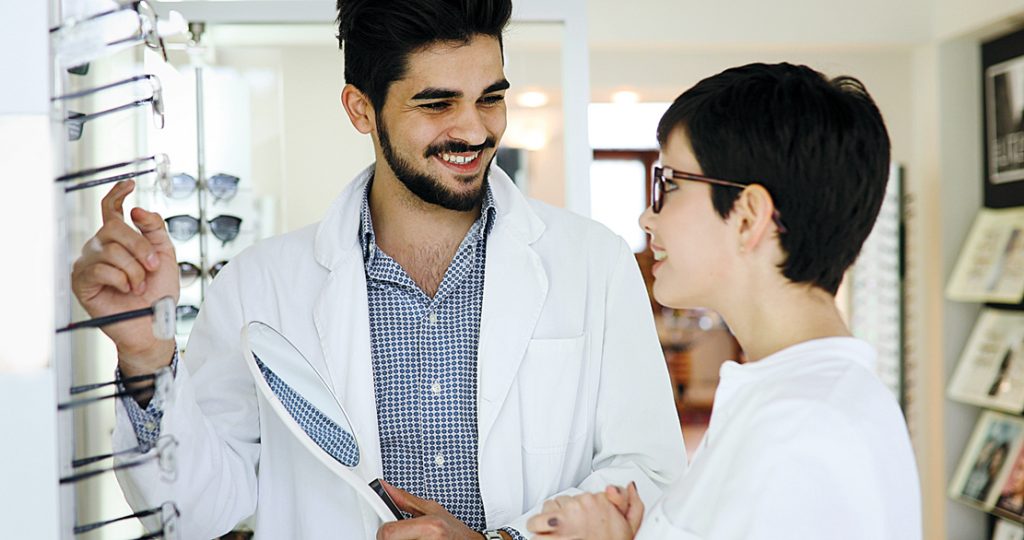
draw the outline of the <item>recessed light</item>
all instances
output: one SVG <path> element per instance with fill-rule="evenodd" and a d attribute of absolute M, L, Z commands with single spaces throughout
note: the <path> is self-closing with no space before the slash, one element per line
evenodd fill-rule
<path fill-rule="evenodd" d="M 613 92 L 611 98 L 613 103 L 622 105 L 625 104 L 635 104 L 640 101 L 640 97 L 638 93 L 634 91 L 624 90 Z"/>
<path fill-rule="evenodd" d="M 549 102 L 549 98 L 544 92 L 538 91 L 526 91 L 516 95 L 516 103 L 520 106 L 526 108 L 535 108 L 542 107 Z"/>

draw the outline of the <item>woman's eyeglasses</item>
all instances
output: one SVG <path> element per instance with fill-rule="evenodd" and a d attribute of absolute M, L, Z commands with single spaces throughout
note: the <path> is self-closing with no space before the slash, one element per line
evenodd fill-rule
<path fill-rule="evenodd" d="M 170 236 L 176 240 L 182 242 L 188 241 L 198 233 L 201 225 L 199 219 L 188 215 L 177 215 L 165 219 Z M 225 244 L 235 239 L 240 231 L 241 218 L 229 215 L 221 215 L 208 221 L 211 233 Z"/>
<path fill-rule="evenodd" d="M 200 267 L 190 262 L 183 261 L 178 263 L 180 284 L 182 288 L 188 287 L 196 282 L 201 276 L 203 272 Z M 222 260 L 211 266 L 206 272 L 207 276 L 211 279 L 215 278 L 216 276 L 228 261 Z"/>
<path fill-rule="evenodd" d="M 65 187 L 65 193 L 89 188 L 110 183 L 131 179 L 150 174 L 157 174 L 157 184 L 169 176 L 169 160 L 165 154 L 156 154 L 151 156 L 75 172 L 56 178 L 56 183 L 72 182 L 100 174 L 128 167 L 138 167 L 152 163 L 152 166 L 135 171 L 97 178 Z"/>
<path fill-rule="evenodd" d="M 694 181 L 726 187 L 744 189 L 753 183 L 748 184 L 718 179 L 701 175 L 677 171 L 667 167 L 653 166 L 651 174 L 651 210 L 656 214 L 660 212 L 664 204 L 665 194 L 678 189 L 677 181 L 684 180 Z M 773 212 L 773 218 L 780 233 L 784 233 L 788 230 L 782 224 L 780 212 L 776 208 Z"/>
<path fill-rule="evenodd" d="M 199 182 L 194 176 L 186 173 L 180 173 L 168 178 L 160 185 L 163 192 L 168 198 L 177 199 L 183 199 L 189 197 L 197 190 Z M 223 173 L 219 173 L 206 180 L 206 188 L 213 196 L 216 202 L 233 198 L 237 193 L 239 181 L 239 177 Z"/>

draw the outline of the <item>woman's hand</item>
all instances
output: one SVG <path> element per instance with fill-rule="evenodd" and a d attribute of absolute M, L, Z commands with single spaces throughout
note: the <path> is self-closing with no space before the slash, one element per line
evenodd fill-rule
<path fill-rule="evenodd" d="M 575 496 L 562 496 L 546 502 L 541 513 L 532 517 L 527 524 L 528 529 L 539 538 L 549 539 L 628 540 L 633 538 L 641 524 L 644 508 L 633 482 L 628 488 L 609 486 L 604 493 L 586 493 Z"/>

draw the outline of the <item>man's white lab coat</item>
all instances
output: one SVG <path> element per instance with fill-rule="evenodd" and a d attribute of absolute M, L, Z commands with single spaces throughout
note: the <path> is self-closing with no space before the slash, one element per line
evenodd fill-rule
<path fill-rule="evenodd" d="M 489 175 L 498 215 L 488 239 L 478 358 L 479 481 L 488 527 L 511 526 L 528 535 L 524 521 L 550 496 L 636 482 L 648 505 L 685 470 L 686 458 L 667 373 L 642 278 L 627 244 L 602 226 L 568 212 L 527 200 L 496 166 Z M 258 539 L 373 538 L 380 522 L 348 488 L 293 439 L 271 410 L 261 410 L 240 347 L 240 329 L 249 321 L 260 320 L 279 330 L 316 366 L 342 400 L 361 446 L 362 461 L 356 470 L 367 482 L 382 475 L 372 368 L 364 260 L 358 238 L 361 198 L 373 166 L 360 174 L 334 202 L 322 223 L 258 243 L 228 264 L 209 289 L 166 403 L 161 431 L 178 439 L 176 483 L 164 483 L 156 464 L 120 471 L 118 477 L 128 500 L 137 510 L 173 500 L 181 510 L 180 529 L 184 539 L 208 539 L 224 533 L 251 514 Z M 121 403 L 114 435 L 115 451 L 136 445 L 136 437 Z"/>

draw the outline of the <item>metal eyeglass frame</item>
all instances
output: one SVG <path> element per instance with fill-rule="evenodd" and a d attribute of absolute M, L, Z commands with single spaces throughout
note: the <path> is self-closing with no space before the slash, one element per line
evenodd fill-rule
<path fill-rule="evenodd" d="M 50 28 L 49 32 L 52 34 L 63 30 L 70 29 L 77 25 L 99 19 L 128 10 L 134 11 L 138 16 L 138 27 L 135 33 L 128 37 L 109 42 L 105 45 L 110 47 L 133 42 L 145 43 L 147 47 L 160 53 L 164 61 L 167 62 L 167 54 L 164 42 L 158 31 L 159 19 L 155 10 L 147 0 L 133 0 L 114 9 L 91 15 L 80 20 L 69 20 L 56 27 Z"/>
<path fill-rule="evenodd" d="M 153 515 L 160 514 L 161 535 L 156 536 L 146 535 L 141 538 L 177 538 L 176 521 L 180 516 L 180 512 L 177 506 L 172 502 L 165 502 L 161 506 L 145 510 L 131 514 L 107 520 L 75 526 L 73 532 L 74 535 L 78 536 L 112 524 L 135 518 L 139 519 Z"/>
<path fill-rule="evenodd" d="M 57 183 L 70 182 L 98 174 L 130 166 L 136 166 L 151 162 L 154 166 L 142 170 L 95 179 L 65 187 L 64 192 L 70 192 L 124 180 L 132 179 L 149 174 L 157 174 L 156 184 L 160 184 L 169 176 L 170 164 L 167 155 L 163 153 L 137 159 L 70 173 L 54 179 Z"/>
<path fill-rule="evenodd" d="M 155 88 L 152 96 L 105 110 L 84 114 L 71 111 L 68 117 L 63 120 L 68 129 L 68 137 L 70 141 L 79 141 L 84 133 L 84 126 L 86 122 L 105 116 L 119 112 L 136 108 L 151 103 L 155 127 L 162 130 L 165 123 L 165 117 L 162 93 L 159 89 Z"/>

